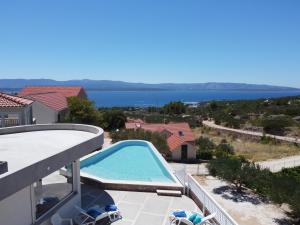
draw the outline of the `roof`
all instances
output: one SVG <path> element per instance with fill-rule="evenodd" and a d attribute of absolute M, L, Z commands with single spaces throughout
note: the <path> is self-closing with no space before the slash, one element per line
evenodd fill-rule
<path fill-rule="evenodd" d="M 17 94 L 22 97 L 23 97 L 34 94 L 38 94 L 45 93 L 54 92 L 59 93 L 64 96 L 67 97 L 77 96 L 78 97 L 87 97 L 83 88 L 79 86 L 28 86 L 24 88 Z"/>
<path fill-rule="evenodd" d="M 178 147 L 183 144 L 187 142 L 193 142 L 194 140 L 194 136 L 188 124 L 189 123 L 182 122 L 184 123 L 171 123 L 165 124 L 159 123 L 155 124 L 145 123 L 130 122 L 125 124 L 127 130 L 128 129 L 141 129 L 153 132 L 162 132 L 166 131 L 171 135 L 168 135 L 167 139 L 167 143 L 171 151 L 175 150 Z"/>
<path fill-rule="evenodd" d="M 49 124 L 45 125 L 34 125 L 5 128 L 0 128 L 0 157 L 1 161 L 6 161 L 8 165 L 8 172 L 0 174 L 0 200 L 9 195 L 31 184 L 35 181 L 50 174 L 62 167 L 101 147 L 103 143 L 103 129 L 96 127 L 87 125 L 69 124 Z"/>
<path fill-rule="evenodd" d="M 33 101 L 28 99 L 16 96 L 10 95 L 4 93 L 0 93 L 0 107 L 23 107 L 29 105 L 33 103 Z"/>
<path fill-rule="evenodd" d="M 34 94 L 28 96 L 28 98 L 32 99 L 45 105 L 54 110 L 59 111 L 66 109 L 68 106 L 67 100 L 66 97 L 59 93 L 53 92 L 48 93 Z"/>

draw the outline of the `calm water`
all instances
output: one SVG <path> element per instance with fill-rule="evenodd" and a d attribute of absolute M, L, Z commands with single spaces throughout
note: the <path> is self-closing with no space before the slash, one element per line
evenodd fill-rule
<path fill-rule="evenodd" d="M 142 181 L 151 182 L 165 182 L 169 183 L 174 181 L 166 169 L 154 153 L 147 143 L 140 141 L 126 141 L 110 147 L 91 157 L 86 159 L 81 162 L 81 171 L 86 173 L 100 178 L 118 180 Z"/>
<path fill-rule="evenodd" d="M 207 90 L 203 91 L 87 91 L 88 97 L 95 102 L 97 107 L 115 107 L 133 106 L 138 107 L 157 106 L 161 106 L 171 101 L 196 102 L 206 101 L 211 100 L 227 100 L 250 99 L 269 98 L 276 97 L 289 96 L 300 95 L 300 91 L 210 91 Z"/>

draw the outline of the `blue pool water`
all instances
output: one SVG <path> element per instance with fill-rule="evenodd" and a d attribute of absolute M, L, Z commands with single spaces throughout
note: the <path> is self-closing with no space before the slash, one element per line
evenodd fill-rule
<path fill-rule="evenodd" d="M 100 152 L 82 161 L 80 166 L 82 172 L 101 178 L 112 180 L 138 181 L 151 182 L 161 182 L 166 183 L 175 182 L 170 174 L 161 161 L 154 152 L 148 143 L 144 141 L 123 141 L 103 150 Z"/>

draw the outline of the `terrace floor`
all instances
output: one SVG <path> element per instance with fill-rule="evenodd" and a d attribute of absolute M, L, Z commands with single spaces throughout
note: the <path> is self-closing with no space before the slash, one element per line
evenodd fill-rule
<path fill-rule="evenodd" d="M 178 197 L 160 196 L 155 193 L 143 192 L 131 192 L 125 191 L 107 190 L 103 190 L 86 184 L 82 184 L 82 207 L 86 209 L 95 205 L 99 205 L 102 206 L 113 203 L 117 204 L 121 212 L 123 219 L 112 224 L 117 225 L 169 225 L 168 215 L 171 210 L 182 209 L 192 211 L 199 211 L 199 209 L 193 200 L 183 195 L 182 197 Z"/>

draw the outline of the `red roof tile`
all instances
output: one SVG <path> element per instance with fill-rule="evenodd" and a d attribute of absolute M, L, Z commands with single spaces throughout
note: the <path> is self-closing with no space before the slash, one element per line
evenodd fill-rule
<path fill-rule="evenodd" d="M 125 123 L 126 129 L 137 129 L 139 128 L 153 132 L 162 132 L 166 130 L 170 133 L 170 135 L 167 139 L 167 142 L 169 147 L 171 151 L 175 149 L 186 142 L 192 142 L 194 141 L 194 137 L 192 132 L 188 124 L 189 123 L 179 123 L 159 124 L 153 124 L 143 123 L 133 122 Z"/>
<path fill-rule="evenodd" d="M 60 111 L 66 109 L 68 106 L 66 97 L 59 93 L 55 93 L 55 92 L 53 93 L 49 93 L 33 94 L 28 96 L 28 98 L 29 98 L 36 101 L 41 103 L 57 111 Z"/>
<path fill-rule="evenodd" d="M 67 97 L 75 96 L 80 97 L 86 97 L 86 94 L 83 88 L 79 86 L 28 86 L 24 88 L 17 94 L 22 97 L 23 97 L 34 94 L 48 93 L 53 92 L 59 93 L 64 96 Z"/>
<path fill-rule="evenodd" d="M 33 101 L 28 99 L 19 97 L 6 94 L 2 93 L 0 93 L 0 107 L 21 107 L 32 104 L 33 102 Z"/>

